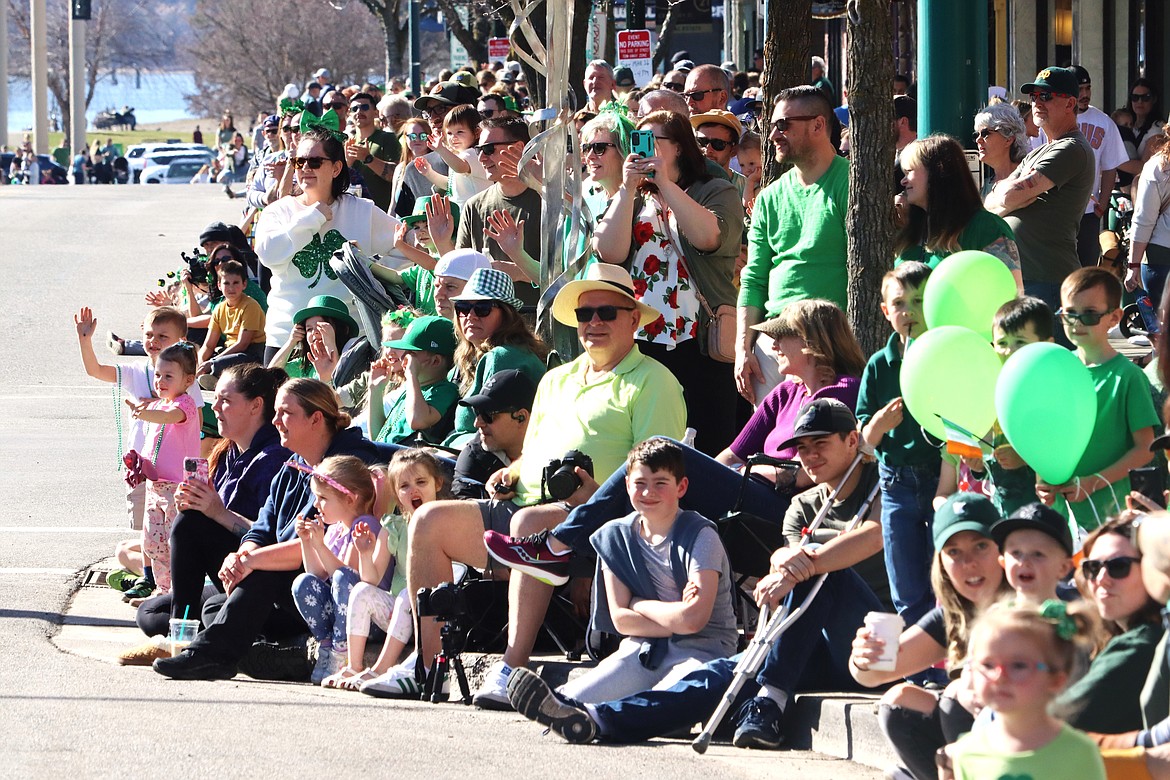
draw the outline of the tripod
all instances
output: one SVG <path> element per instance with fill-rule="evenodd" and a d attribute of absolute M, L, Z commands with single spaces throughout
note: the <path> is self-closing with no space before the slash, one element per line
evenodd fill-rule
<path fill-rule="evenodd" d="M 440 632 L 441 642 L 440 652 L 436 654 L 431 670 L 426 679 L 422 698 L 436 704 L 442 700 L 444 684 L 452 668 L 454 669 L 462 702 L 466 705 L 471 705 L 472 698 L 461 658 L 461 654 L 466 647 L 469 629 L 464 627 L 460 616 L 453 616 L 445 620 Z"/>

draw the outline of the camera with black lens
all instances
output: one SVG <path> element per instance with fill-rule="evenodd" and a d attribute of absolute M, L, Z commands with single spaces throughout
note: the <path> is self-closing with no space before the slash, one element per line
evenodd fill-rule
<path fill-rule="evenodd" d="M 433 617 L 440 621 L 449 621 L 469 615 L 469 607 L 465 590 L 466 583 L 453 584 L 449 583 L 443 583 L 433 588 L 420 588 L 417 594 L 417 610 L 420 617 Z"/>
<path fill-rule="evenodd" d="M 585 470 L 592 477 L 594 473 L 594 465 L 592 460 L 589 456 L 578 450 L 571 450 L 560 459 L 551 459 L 542 472 L 542 496 L 545 500 L 564 501 L 581 487 L 582 482 L 575 472 L 575 468 L 579 467 Z"/>
<path fill-rule="evenodd" d="M 209 279 L 208 262 L 207 256 L 202 253 L 200 249 L 196 248 L 191 255 L 181 251 L 181 257 L 185 264 L 192 283 L 199 285 L 207 283 Z"/>

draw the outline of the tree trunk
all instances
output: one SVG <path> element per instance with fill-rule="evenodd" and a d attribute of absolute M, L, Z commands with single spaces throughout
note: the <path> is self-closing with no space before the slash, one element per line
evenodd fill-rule
<path fill-rule="evenodd" d="M 811 24 L 811 0 L 770 0 L 767 4 L 767 33 L 764 45 L 765 68 L 761 76 L 761 86 L 764 92 L 764 104 L 761 124 L 763 128 L 763 174 L 761 186 L 767 186 L 786 170 L 775 160 L 775 148 L 768 138 L 773 103 L 777 94 L 784 89 L 806 83 L 809 69 Z"/>
<path fill-rule="evenodd" d="M 880 311 L 882 277 L 892 266 L 894 221 L 892 163 L 895 151 L 893 104 L 889 93 L 894 73 L 890 49 L 892 26 L 888 0 L 851 0 L 848 30 L 848 56 L 850 121 L 850 151 L 849 206 L 846 219 L 848 243 L 848 311 L 851 324 L 865 354 L 872 354 L 883 346 L 889 335 L 889 328 Z"/>
<path fill-rule="evenodd" d="M 475 17 L 474 10 L 465 26 L 455 9 L 457 3 L 452 0 L 435 0 L 438 6 L 443 13 L 444 19 L 451 33 L 465 48 L 472 63 L 486 62 L 488 58 L 487 53 L 487 37 L 479 34 L 481 26 Z M 507 13 L 506 5 L 500 12 Z"/>

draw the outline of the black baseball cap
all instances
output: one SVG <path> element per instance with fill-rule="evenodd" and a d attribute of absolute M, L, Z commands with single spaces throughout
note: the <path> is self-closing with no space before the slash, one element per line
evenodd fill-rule
<path fill-rule="evenodd" d="M 1077 78 L 1077 82 L 1079 86 L 1091 84 L 1091 77 L 1087 69 L 1080 65 L 1075 65 L 1071 68 Z"/>
<path fill-rule="evenodd" d="M 1069 556 L 1073 555 L 1073 541 L 1067 519 L 1054 510 L 1037 501 L 1026 505 L 1017 510 L 1007 518 L 998 521 L 991 528 L 992 537 L 1002 551 L 1007 536 L 1016 530 L 1029 529 L 1036 530 L 1046 534 L 1056 540 Z"/>
<path fill-rule="evenodd" d="M 857 429 L 857 421 L 855 415 L 846 405 L 834 399 L 818 399 L 802 407 L 794 426 L 793 436 L 778 446 L 781 450 L 796 446 L 799 440 L 804 438 L 846 433 Z"/>
<path fill-rule="evenodd" d="M 506 410 L 531 409 L 536 391 L 536 385 L 529 376 L 518 370 L 510 369 L 494 373 L 484 384 L 479 393 L 458 401 L 460 405 L 469 407 L 478 413 L 492 413 Z"/>

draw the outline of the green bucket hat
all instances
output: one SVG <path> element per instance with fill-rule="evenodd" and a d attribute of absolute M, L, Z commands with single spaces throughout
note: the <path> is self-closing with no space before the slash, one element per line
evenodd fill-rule
<path fill-rule="evenodd" d="M 325 317 L 339 321 L 349 329 L 346 333 L 338 333 L 338 346 L 341 347 L 344 343 L 358 334 L 360 329 L 356 320 L 352 317 L 346 304 L 340 299 L 334 296 L 326 295 L 319 295 L 312 298 L 306 306 L 295 313 L 292 324 L 298 325 L 315 316 Z"/>
<path fill-rule="evenodd" d="M 395 341 L 385 342 L 384 346 L 405 351 L 428 351 L 450 358 L 454 353 L 456 342 L 453 322 L 445 318 L 436 316 L 418 317 L 409 325 L 401 338 Z"/>
<path fill-rule="evenodd" d="M 432 196 L 424 196 L 416 198 L 414 209 L 411 215 L 400 218 L 403 223 L 412 228 L 416 225 L 426 221 L 425 207 L 430 203 Z M 449 206 L 451 214 L 453 229 L 457 232 L 459 223 L 459 207 L 457 203 L 453 202 L 449 202 Z"/>

